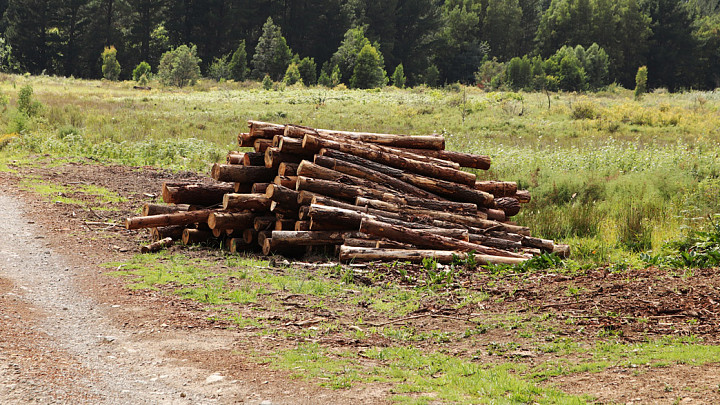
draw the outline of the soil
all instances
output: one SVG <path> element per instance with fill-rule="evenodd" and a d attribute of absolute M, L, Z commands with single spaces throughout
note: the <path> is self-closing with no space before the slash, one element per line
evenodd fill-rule
<path fill-rule="evenodd" d="M 234 328 L 222 321 L 212 321 L 212 307 L 159 291 L 129 290 L 121 278 L 108 276 L 103 262 L 130 260 L 146 235 L 105 223 L 109 220 L 119 224 L 128 216 L 138 215 L 142 203 L 156 200 L 163 181 L 207 181 L 194 173 L 172 173 L 147 167 L 138 168 L 100 164 L 90 161 L 66 162 L 40 156 L 36 163 L 11 173 L 0 173 L 0 220 L 7 236 L 0 241 L 0 403 L 271 403 L 388 403 L 392 387 L 381 384 L 357 384 L 348 389 L 334 390 L 306 381 L 290 378 L 290 372 L 278 371 L 258 358 L 295 345 L 304 339 L 257 333 L 253 328 Z M 600 268 L 580 274 L 535 273 L 495 276 L 486 272 L 467 272 L 456 277 L 453 285 L 488 294 L 491 299 L 463 306 L 449 298 L 427 297 L 421 308 L 402 319 L 392 319 L 361 305 L 337 313 L 312 306 L 312 298 L 286 295 L 282 310 L 248 306 L 236 308 L 239 313 L 280 320 L 278 330 L 302 331 L 317 319 L 332 319 L 347 327 L 360 315 L 368 324 L 412 327 L 419 332 L 445 331 L 462 335 L 471 325 L 468 320 L 487 322 L 489 329 L 471 340 L 457 340 L 447 346 L 450 353 L 492 363 L 520 356 L 530 365 L 553 359 L 555 355 L 534 350 L 539 344 L 564 335 L 589 344 L 611 337 L 632 343 L 661 337 L 692 335 L 716 345 L 720 336 L 720 276 L 716 269 L 695 270 L 692 274 L 653 268 L 618 271 Z M 548 383 L 570 393 L 593 395 L 602 403 L 720 403 L 720 365 L 658 367 L 639 366 L 633 370 L 615 366 L 599 373 L 583 373 L 549 379 Z M 82 195 L 67 196 L 87 200 L 92 209 L 74 204 L 65 204 L 25 189 L 22 180 L 33 177 L 52 184 L 102 186 L 128 200 L 98 208 L 92 198 Z M 386 346 L 393 342 L 376 334 L 359 341 L 337 331 L 312 340 L 330 347 Z M 510 313 L 519 324 L 531 324 L 537 316 L 549 316 L 551 328 L 520 340 L 512 327 L 496 325 Z M 402 273 L 383 267 L 383 280 L 409 284 L 422 277 L 423 268 L 409 265 Z M 212 249 L 186 250 L 187 253 L 221 261 Z M 492 353 L 487 346 L 515 344 L 508 353 Z M 437 350 L 438 344 L 423 340 L 412 345 Z M 359 273 L 357 282 L 375 282 Z"/>

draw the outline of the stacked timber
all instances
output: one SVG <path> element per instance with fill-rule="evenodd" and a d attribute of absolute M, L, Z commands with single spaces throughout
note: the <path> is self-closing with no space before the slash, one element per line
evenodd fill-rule
<path fill-rule="evenodd" d="M 430 256 L 443 263 L 473 253 L 478 263 L 518 264 L 537 254 L 554 252 L 566 257 L 569 248 L 549 240 L 532 237 L 528 228 L 510 221 L 530 199 L 530 194 L 513 182 L 481 181 L 464 168 L 487 170 L 491 162 L 487 156 L 445 150 L 445 141 L 442 135 L 416 136 L 327 130 L 249 120 L 249 132 L 238 135 L 238 145 L 252 150 L 229 152 L 226 164 L 214 164 L 210 174 L 215 183 L 203 184 L 164 183 L 162 193 L 165 205 L 146 204 L 142 217 L 127 218 L 127 229 L 150 228 L 154 244 L 144 250 L 151 251 L 170 245 L 169 240 L 181 240 L 187 244 L 221 240 L 232 252 L 260 250 L 265 254 L 298 255 L 314 251 L 338 255 L 341 261 L 376 261 L 399 260 L 418 261 Z"/>

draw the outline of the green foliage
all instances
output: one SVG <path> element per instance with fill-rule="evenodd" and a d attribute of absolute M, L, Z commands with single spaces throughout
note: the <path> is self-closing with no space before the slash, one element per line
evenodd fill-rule
<path fill-rule="evenodd" d="M 715 218 L 709 217 L 708 223 L 705 230 L 691 230 L 684 239 L 668 243 L 664 248 L 667 253 L 660 254 L 655 256 L 651 254 L 646 253 L 640 256 L 647 264 L 654 265 L 665 265 L 673 267 L 694 268 L 707 268 L 720 266 L 720 215 L 716 215 Z"/>
<path fill-rule="evenodd" d="M 332 72 L 330 76 L 330 86 L 333 87 L 338 86 L 341 82 L 341 78 L 340 67 L 336 65 L 332 68 Z"/>
<path fill-rule="evenodd" d="M 309 57 L 305 57 L 298 62 L 297 67 L 298 70 L 303 83 L 307 86 L 313 86 L 318 83 L 317 74 L 317 66 L 314 58 Z"/>
<path fill-rule="evenodd" d="M 608 84 L 609 71 L 610 63 L 608 53 L 596 43 L 594 43 L 585 50 L 579 44 L 576 48 L 576 54 L 584 53 L 584 58 L 580 59 L 586 72 L 589 86 L 591 89 L 596 90 Z"/>
<path fill-rule="evenodd" d="M 32 117 L 38 114 L 42 108 L 42 104 L 33 97 L 33 88 L 29 83 L 21 88 L 18 94 L 17 107 L 18 111 L 24 114 L 28 117 Z M 19 131 L 12 131 L 15 132 L 21 132 Z"/>
<path fill-rule="evenodd" d="M 520 45 L 523 28 L 521 22 L 523 12 L 518 0 L 488 0 L 483 23 L 483 37 L 488 43 L 490 50 L 490 54 L 503 60 L 507 60 L 512 57 L 517 55 Z"/>
<path fill-rule="evenodd" d="M 558 86 L 560 90 L 571 91 L 584 91 L 587 87 L 587 76 L 581 61 L 577 56 L 574 49 L 570 47 L 565 46 L 560 49 L 552 56 L 544 62 L 543 69 L 547 75 L 557 78 Z"/>
<path fill-rule="evenodd" d="M 195 45 L 189 47 L 186 45 L 182 45 L 172 50 L 165 52 L 162 56 L 158 70 L 158 75 L 163 84 L 181 87 L 194 84 L 200 77 L 200 71 L 199 64 L 201 61 L 197 54 L 197 49 Z"/>
<path fill-rule="evenodd" d="M 327 73 L 328 72 L 322 71 L 319 78 L 318 79 L 318 84 L 325 87 L 332 87 L 331 80 Z"/>
<path fill-rule="evenodd" d="M 272 80 L 281 80 L 292 58 L 292 52 L 287 44 L 286 40 L 282 35 L 281 27 L 275 25 L 271 17 L 269 16 L 262 29 L 262 34 L 255 49 L 255 53 L 251 62 L 253 67 L 252 76 L 258 79 L 269 74 Z"/>
<path fill-rule="evenodd" d="M 392 76 L 392 82 L 393 86 L 400 88 L 404 88 L 406 80 L 402 63 L 396 67 L 396 68 Z"/>
<path fill-rule="evenodd" d="M 230 76 L 233 80 L 238 81 L 244 81 L 247 77 L 249 73 L 249 69 L 247 63 L 247 55 L 245 42 L 246 41 L 242 40 L 233 54 L 229 64 Z"/>
<path fill-rule="evenodd" d="M 139 82 L 142 76 L 144 76 L 147 81 L 147 77 L 151 74 L 151 67 L 147 62 L 143 61 L 141 61 L 132 72 L 133 80 Z"/>
<path fill-rule="evenodd" d="M 477 71 L 474 75 L 476 83 L 480 88 L 492 88 L 497 86 L 493 86 L 505 81 L 505 64 L 500 62 L 495 57 L 482 63 Z"/>
<path fill-rule="evenodd" d="M 148 77 L 146 74 L 142 74 L 137 81 L 139 86 L 147 86 L 148 82 Z"/>
<path fill-rule="evenodd" d="M 437 66 L 433 64 L 428 67 L 420 78 L 420 81 L 428 86 L 433 87 L 437 86 L 439 82 L 440 74 L 439 70 Z"/>
<path fill-rule="evenodd" d="M 284 76 L 283 81 L 286 85 L 293 85 L 299 82 L 303 82 L 299 71 L 297 63 L 291 63 L 288 67 L 286 71 Z"/>
<path fill-rule="evenodd" d="M 647 93 L 648 71 L 647 66 L 642 66 L 638 68 L 638 70 L 635 79 L 635 84 L 636 82 L 634 93 L 635 99 L 638 100 L 642 98 L 643 94 Z"/>
<path fill-rule="evenodd" d="M 211 64 L 208 69 L 208 77 L 218 82 L 225 80 L 230 79 L 232 72 L 228 61 L 229 55 L 225 55 L 219 58 L 215 58 Z"/>
<path fill-rule="evenodd" d="M 513 90 L 518 90 L 528 88 L 530 88 L 533 81 L 532 61 L 525 55 L 523 58 L 515 57 L 510 60 L 507 64 L 505 73 L 507 82 Z"/>
<path fill-rule="evenodd" d="M 262 85 L 264 90 L 271 90 L 273 86 L 273 82 L 269 74 L 266 74 L 263 79 L 262 81 Z"/>
<path fill-rule="evenodd" d="M 571 112 L 571 117 L 576 120 L 585 119 L 594 119 L 600 116 L 600 114 L 596 105 L 590 101 L 586 100 L 580 100 L 572 105 Z"/>
<path fill-rule="evenodd" d="M 105 79 L 114 81 L 118 80 L 121 71 L 121 67 L 117 59 L 117 49 L 113 46 L 105 47 L 101 55 L 102 63 L 102 74 Z"/>
<path fill-rule="evenodd" d="M 331 63 L 334 67 L 331 76 L 331 81 L 336 66 L 338 69 L 338 82 L 333 84 L 333 87 L 341 82 L 349 84 L 354 71 L 357 58 L 359 54 L 366 45 L 371 45 L 370 41 L 365 36 L 364 30 L 361 26 L 357 28 L 351 28 L 344 34 L 344 38 L 337 50 L 333 55 L 331 59 Z"/>
<path fill-rule="evenodd" d="M 385 85 L 387 80 L 385 71 L 382 66 L 382 58 L 376 48 L 369 44 L 366 44 L 359 53 L 356 60 L 352 76 L 350 80 L 350 85 L 354 88 L 360 88 L 364 89 L 381 87 Z"/>
<path fill-rule="evenodd" d="M 8 73 L 16 71 L 18 67 L 12 52 L 12 47 L 7 41 L 5 37 L 0 37 L 0 71 L 3 72 Z"/>

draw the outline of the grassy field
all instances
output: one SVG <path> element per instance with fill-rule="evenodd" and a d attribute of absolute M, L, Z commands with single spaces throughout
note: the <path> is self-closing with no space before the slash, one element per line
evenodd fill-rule
<path fill-rule="evenodd" d="M 204 82 L 192 89 L 133 90 L 131 84 L 46 77 L 5 76 L 0 85 L 0 91 L 8 102 L 0 118 L 0 146 L 4 159 L 17 159 L 30 153 L 87 157 L 126 164 L 206 171 L 210 163 L 222 160 L 249 119 L 302 124 L 315 127 L 411 134 L 444 133 L 450 149 L 490 155 L 494 159 L 491 171 L 477 173 L 481 179 L 513 180 L 532 191 L 533 200 L 516 219 L 532 228 L 537 236 L 562 240 L 573 245 L 575 255 L 571 267 L 612 263 L 639 265 L 638 252 L 657 251 L 686 230 L 707 222 L 708 216 L 718 213 L 720 133 L 720 92 L 656 93 L 635 102 L 630 91 L 615 86 L 596 94 L 487 93 L 471 87 L 450 86 L 446 89 L 335 90 L 295 88 L 267 91 L 254 84 Z M 17 110 L 18 92 L 29 84 L 40 107 L 29 115 Z"/>

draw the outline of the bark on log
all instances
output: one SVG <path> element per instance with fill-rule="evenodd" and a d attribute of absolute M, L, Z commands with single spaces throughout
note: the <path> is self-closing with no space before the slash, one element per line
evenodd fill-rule
<path fill-rule="evenodd" d="M 321 194 L 311 192 L 309 191 L 303 190 L 298 192 L 298 200 L 297 200 L 299 205 L 309 205 L 313 202 L 312 201 L 315 196 L 319 196 Z"/>
<path fill-rule="evenodd" d="M 298 199 L 299 193 L 293 189 L 277 184 L 271 184 L 266 188 L 265 197 L 279 204 L 286 210 L 297 212 L 299 208 Z"/>
<path fill-rule="evenodd" d="M 256 239 L 256 240 L 258 244 L 261 248 L 265 245 L 264 244 L 265 239 L 267 239 L 271 237 L 272 231 L 259 231 L 261 232 L 257 232 Z"/>
<path fill-rule="evenodd" d="M 174 226 L 159 227 L 151 228 L 151 238 L 153 242 L 161 240 L 169 237 L 175 240 L 180 240 L 182 237 L 182 233 L 186 226 L 184 225 L 172 225 Z"/>
<path fill-rule="evenodd" d="M 204 231 L 196 229 L 184 229 L 182 239 L 183 244 L 188 245 L 200 243 L 208 241 L 213 239 L 212 233 L 208 231 Z"/>
<path fill-rule="evenodd" d="M 274 216 L 260 216 L 254 218 L 253 224 L 252 228 L 256 231 L 262 231 L 271 230 L 274 228 L 275 222 L 278 219 Z"/>
<path fill-rule="evenodd" d="M 306 155 L 307 151 L 303 148 L 302 143 L 302 139 L 298 139 L 287 137 L 280 137 L 278 143 L 277 147 L 281 153 L 295 154 L 300 155 Z"/>
<path fill-rule="evenodd" d="M 255 183 L 233 183 L 234 185 L 233 192 L 236 193 L 250 193 L 254 184 L 257 184 Z"/>
<path fill-rule="evenodd" d="M 333 244 L 340 244 L 344 243 L 345 238 L 357 238 L 362 237 L 362 234 L 356 231 L 273 231 L 271 237 L 275 246 L 285 245 L 290 246 L 311 246 Z"/>
<path fill-rule="evenodd" d="M 249 212 L 235 212 L 231 213 L 223 212 L 214 212 L 209 215 L 207 223 L 210 229 L 245 229 L 253 226 L 255 215 Z"/>
<path fill-rule="evenodd" d="M 141 247 L 141 253 L 147 253 L 156 252 L 173 245 L 175 241 L 170 237 L 168 237 L 152 243 Z"/>
<path fill-rule="evenodd" d="M 356 247 L 360 247 L 375 248 L 378 241 L 372 239 L 350 238 L 345 238 L 343 245 L 347 246 Z"/>
<path fill-rule="evenodd" d="M 474 168 L 484 170 L 488 170 L 491 165 L 491 160 L 489 156 L 444 150 L 433 150 L 411 149 L 406 149 L 407 151 L 426 156 L 449 161 L 456 163 L 461 167 Z"/>
<path fill-rule="evenodd" d="M 233 194 L 226 194 L 223 198 L 223 209 L 228 210 L 240 210 L 263 211 L 269 211 L 272 200 L 266 198 L 264 194 Z"/>
<path fill-rule="evenodd" d="M 248 125 L 250 129 L 249 134 L 251 137 L 258 138 L 272 139 L 276 135 L 282 135 L 285 131 L 285 125 L 266 122 L 261 121 L 249 120 Z"/>
<path fill-rule="evenodd" d="M 309 210 L 309 206 L 305 205 L 306 206 L 300 206 L 300 208 L 298 210 L 298 219 L 301 220 L 305 220 L 309 219 L 309 214 L 308 216 Z"/>
<path fill-rule="evenodd" d="M 244 166 L 232 165 L 214 164 L 211 171 L 211 177 L 216 180 L 221 181 L 241 183 L 255 183 L 259 182 L 264 183 L 270 183 L 276 175 L 274 169 L 260 166 Z"/>
<path fill-rule="evenodd" d="M 350 143 L 343 143 L 331 140 L 323 139 L 309 135 L 306 135 L 303 141 L 303 145 L 307 150 L 314 151 L 319 151 L 322 149 L 334 149 L 393 167 L 439 179 L 466 185 L 474 186 L 476 179 L 474 174 L 462 171 L 451 167 L 443 166 L 437 163 L 442 161 L 436 159 L 432 162 L 417 160 L 399 154 L 396 150 L 375 146 L 371 147 L 358 145 Z"/>
<path fill-rule="evenodd" d="M 520 212 L 521 206 L 518 200 L 512 197 L 503 197 L 495 199 L 495 201 L 497 208 L 503 211 L 507 217 L 511 217 L 516 215 Z"/>
<path fill-rule="evenodd" d="M 252 145 L 251 145 L 255 150 L 255 152 L 258 152 L 264 154 L 267 148 L 271 147 L 272 145 L 272 140 L 266 139 L 255 139 Z"/>
<path fill-rule="evenodd" d="M 315 129 L 293 125 L 287 125 L 285 131 L 285 136 L 296 138 L 301 138 L 308 134 L 312 135 L 316 134 L 335 137 L 349 139 L 356 141 L 399 148 L 431 149 L 440 150 L 445 149 L 445 140 L 443 135 L 406 135 L 359 132 L 340 131 L 321 129 Z"/>
<path fill-rule="evenodd" d="M 552 253 L 554 253 L 560 257 L 562 258 L 566 258 L 570 257 L 570 246 L 565 244 L 556 244 L 554 248 Z"/>
<path fill-rule="evenodd" d="M 183 211 L 188 211 L 189 205 L 187 204 L 169 205 L 159 204 L 147 203 L 143 205 L 142 214 L 144 216 L 157 215 L 161 214 L 165 214 Z"/>
<path fill-rule="evenodd" d="M 294 226 L 294 230 L 297 231 L 309 231 L 310 229 L 310 223 L 312 223 L 308 220 L 300 220 L 295 222 Z"/>
<path fill-rule="evenodd" d="M 275 223 L 273 231 L 292 231 L 294 230 L 296 221 L 292 219 L 278 219 Z"/>
<path fill-rule="evenodd" d="M 161 227 L 175 225 L 186 225 L 198 222 L 206 222 L 212 210 L 198 210 L 194 211 L 190 211 L 150 216 L 146 216 L 127 218 L 125 223 L 126 229 L 136 229 Z"/>
<path fill-rule="evenodd" d="M 425 258 L 432 258 L 440 263 L 451 263 L 457 259 L 463 260 L 467 259 L 467 253 L 462 251 L 416 250 L 374 248 L 355 247 L 342 245 L 340 248 L 339 259 L 344 262 L 353 261 L 357 262 L 376 261 L 390 261 L 397 260 L 421 263 Z M 505 257 L 480 254 L 475 254 L 474 258 L 476 262 L 483 265 L 492 264 L 501 264 L 516 265 L 528 260 L 524 258 Z"/>
<path fill-rule="evenodd" d="M 298 154 L 281 152 L 278 148 L 271 147 L 265 151 L 264 162 L 265 167 L 270 168 L 274 168 L 276 172 L 282 162 L 295 163 L 300 163 L 303 159 L 310 158 L 313 154 L 304 154 L 302 155 Z"/>
<path fill-rule="evenodd" d="M 484 214 L 476 212 L 463 215 L 449 212 L 427 209 L 416 206 L 394 204 L 389 202 L 370 199 L 362 197 L 358 197 L 355 202 L 357 206 L 364 207 L 368 207 L 380 210 L 398 213 L 405 216 L 422 216 L 441 221 L 447 221 L 460 224 L 464 224 L 465 219 L 469 216 L 480 217 L 481 219 Z"/>
<path fill-rule="evenodd" d="M 244 156 L 245 154 L 242 152 L 233 151 L 227 154 L 226 160 L 227 164 L 241 165 L 243 164 Z"/>
<path fill-rule="evenodd" d="M 365 196 L 375 198 L 383 199 L 388 193 L 373 189 L 351 185 L 348 185 L 332 181 L 310 178 L 303 176 L 298 176 L 297 191 L 305 190 L 319 194 L 352 201 L 359 196 Z"/>
<path fill-rule="evenodd" d="M 170 204 L 186 204 L 202 206 L 211 206 L 220 203 L 224 194 L 232 192 L 234 185 L 230 183 L 198 184 L 199 183 L 176 183 L 164 182 L 162 188 L 163 202 Z M 230 165 L 223 165 L 230 167 L 241 168 L 244 166 Z"/>
<path fill-rule="evenodd" d="M 283 162 L 282 161 L 278 167 L 278 175 L 281 176 L 297 176 L 297 169 L 299 164 L 295 163 Z"/>
<path fill-rule="evenodd" d="M 264 166 L 265 162 L 265 154 L 261 152 L 249 152 L 244 154 L 243 161 L 242 165 L 249 166 Z"/>
<path fill-rule="evenodd" d="M 504 197 L 510 197 L 514 196 L 517 192 L 517 182 L 490 181 L 479 181 L 475 183 L 475 189 L 486 192 L 492 194 L 497 198 Z"/>
<path fill-rule="evenodd" d="M 290 256 L 302 256 L 306 251 L 306 246 L 298 246 L 288 245 L 284 243 L 279 244 L 273 243 L 272 238 L 269 236 L 263 239 L 262 250 L 264 255 L 268 256 L 274 254 L 280 254 Z"/>
<path fill-rule="evenodd" d="M 497 209 L 485 208 L 481 208 L 477 214 L 482 218 L 495 221 L 502 222 L 507 220 L 507 217 L 504 211 Z"/>
<path fill-rule="evenodd" d="M 369 180 L 342 173 L 313 163 L 304 159 L 300 164 L 297 171 L 298 176 L 303 176 L 321 180 L 331 181 L 347 185 L 357 186 L 382 192 L 396 194 L 399 196 L 401 195 L 398 191 L 388 188 L 374 181 Z"/>
<path fill-rule="evenodd" d="M 273 182 L 275 184 L 283 186 L 293 190 L 295 190 L 297 181 L 297 176 L 276 176 Z"/>
<path fill-rule="evenodd" d="M 242 237 L 246 244 L 252 244 L 257 243 L 258 231 L 254 230 L 256 229 L 249 228 L 243 231 Z"/>
<path fill-rule="evenodd" d="M 360 228 L 361 232 L 378 236 L 405 243 L 410 243 L 422 247 L 439 247 L 451 250 L 470 251 L 474 251 L 478 253 L 496 256 L 515 257 L 524 257 L 511 252 L 484 246 L 453 238 L 437 235 L 419 230 L 364 218 L 361 223 Z"/>
<path fill-rule="evenodd" d="M 238 140 L 238 145 L 241 147 L 253 147 L 254 142 L 256 138 L 251 137 L 249 133 L 239 133 L 237 138 Z"/>
<path fill-rule="evenodd" d="M 470 233 L 470 242 L 500 249 L 510 251 L 516 251 L 522 249 L 523 245 L 519 242 L 491 237 L 492 236 L 474 234 Z"/>
<path fill-rule="evenodd" d="M 522 204 L 525 204 L 530 202 L 531 200 L 531 196 L 529 191 L 527 190 L 518 190 L 514 197 Z"/>
<path fill-rule="evenodd" d="M 272 183 L 254 183 L 251 188 L 250 193 L 255 194 L 263 194 L 266 192 L 267 186 Z"/>
<path fill-rule="evenodd" d="M 251 249 L 252 244 L 246 243 L 243 238 L 231 238 L 228 242 L 229 249 L 231 253 L 238 253 L 246 251 Z"/>

